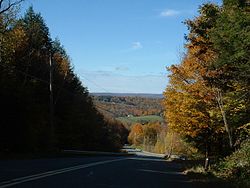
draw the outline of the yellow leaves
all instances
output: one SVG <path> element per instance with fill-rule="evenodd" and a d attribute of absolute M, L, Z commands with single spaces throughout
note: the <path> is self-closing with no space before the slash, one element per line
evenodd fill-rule
<path fill-rule="evenodd" d="M 237 104 L 239 105 L 233 108 L 233 112 L 236 113 L 240 112 L 246 109 L 246 105 L 244 104 Z"/>
<path fill-rule="evenodd" d="M 197 130 L 195 129 L 200 129 L 208 126 L 206 122 L 208 118 L 207 118 L 206 114 L 203 113 L 194 108 L 192 108 L 196 106 L 200 103 L 191 97 L 190 97 L 188 93 L 182 94 L 184 93 L 180 94 L 181 93 L 174 95 L 172 92 L 172 95 L 167 95 L 171 93 L 165 92 L 168 97 L 165 101 L 166 109 L 165 115 L 167 119 L 167 121 L 171 127 L 172 129 L 181 134 L 183 134 L 188 135 L 193 137 L 193 136 L 197 135 Z"/>
<path fill-rule="evenodd" d="M 189 27 L 190 32 L 187 37 L 188 41 L 186 45 L 187 53 L 179 65 L 173 65 L 168 69 L 171 73 L 169 77 L 169 81 L 170 85 L 166 88 L 165 94 L 165 100 L 164 104 L 166 109 L 165 116 L 172 129 L 180 134 L 195 137 L 198 135 L 206 135 L 209 131 L 213 130 L 215 133 L 225 131 L 220 127 L 224 127 L 220 120 L 218 121 L 220 114 L 220 112 L 217 107 L 216 95 L 211 86 L 211 80 L 221 75 L 220 70 L 213 70 L 211 66 L 217 57 L 217 55 L 213 48 L 209 38 L 209 33 L 214 23 L 213 22 L 216 17 L 210 17 L 207 15 L 207 10 L 217 10 L 217 8 L 212 6 L 204 7 L 204 10 L 201 15 L 193 20 L 188 20 L 186 23 Z"/>
<path fill-rule="evenodd" d="M 215 131 L 216 134 L 221 134 L 226 132 L 224 131 L 226 131 L 224 126 L 220 126 L 222 127 L 217 128 Z"/>
<path fill-rule="evenodd" d="M 4 32 L 1 37 L 1 32 L 0 35 L 1 42 L 0 40 L 1 46 L 1 50 L 0 48 L 2 58 L 5 59 L 5 62 L 11 61 L 12 58 L 16 56 L 14 54 L 21 50 L 21 49 L 25 48 L 27 41 L 25 34 L 22 28 L 20 27 L 16 27 Z"/>
<path fill-rule="evenodd" d="M 61 54 L 57 53 L 56 53 L 53 55 L 53 59 L 57 66 L 58 72 L 65 76 L 66 76 L 70 68 L 70 63 L 68 59 L 64 58 Z"/>
<path fill-rule="evenodd" d="M 164 103 L 166 111 L 165 116 L 171 128 L 175 131 L 183 135 L 194 137 L 201 133 L 209 127 L 213 126 L 213 124 L 210 120 L 210 116 L 209 109 L 211 105 L 214 105 L 215 101 L 214 93 L 211 88 L 206 85 L 206 81 L 202 77 L 207 74 L 207 68 L 200 61 L 208 61 L 212 58 L 204 56 L 201 59 L 197 58 L 197 54 L 201 51 L 201 46 L 192 45 L 188 51 L 188 55 L 185 57 L 180 65 L 174 65 L 169 68 L 171 72 L 170 79 L 170 86 L 167 87 L 165 93 L 164 92 L 165 98 Z M 197 41 L 204 42 L 202 38 L 197 38 Z"/>
<path fill-rule="evenodd" d="M 130 133 L 128 137 L 128 141 L 132 144 L 138 145 L 141 144 L 143 137 L 143 128 L 141 124 L 139 123 L 135 123 L 137 124 L 132 125 Z"/>
<path fill-rule="evenodd" d="M 15 27 L 17 28 L 14 28 L 12 35 L 14 37 L 16 37 L 16 39 L 24 39 L 25 37 L 25 33 L 23 29 L 24 28 L 19 27 Z M 17 40 L 16 42 L 18 42 Z"/>

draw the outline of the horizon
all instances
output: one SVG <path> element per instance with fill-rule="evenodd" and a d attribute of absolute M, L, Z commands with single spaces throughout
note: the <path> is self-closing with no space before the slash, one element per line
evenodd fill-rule
<path fill-rule="evenodd" d="M 156 95 L 163 95 L 163 93 L 126 93 L 112 92 L 113 93 L 105 92 L 88 92 L 91 94 L 143 94 Z"/>

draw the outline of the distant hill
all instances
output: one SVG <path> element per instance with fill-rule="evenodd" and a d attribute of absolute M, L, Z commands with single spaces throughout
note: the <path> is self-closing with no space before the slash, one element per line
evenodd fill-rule
<path fill-rule="evenodd" d="M 105 116 L 111 118 L 117 119 L 117 120 L 121 121 L 129 126 L 132 124 L 137 122 L 142 123 L 161 121 L 162 123 L 163 119 L 162 116 L 163 112 L 162 99 L 163 101 L 162 95 L 158 94 L 130 94 L 122 93 L 124 94 L 118 93 L 92 93 L 92 97 L 95 105 L 100 112 Z"/>
<path fill-rule="evenodd" d="M 109 96 L 124 97 L 136 97 L 151 98 L 156 98 L 161 99 L 163 98 L 163 94 L 156 94 L 140 93 L 90 93 L 90 95 L 95 96 Z"/>

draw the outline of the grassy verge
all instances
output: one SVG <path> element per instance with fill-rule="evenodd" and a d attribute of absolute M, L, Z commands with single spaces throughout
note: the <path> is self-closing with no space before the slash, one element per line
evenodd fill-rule
<path fill-rule="evenodd" d="M 247 139 L 242 143 L 240 148 L 229 156 L 228 156 L 222 161 L 213 166 L 213 173 L 218 177 L 234 182 L 236 187 L 250 187 L 250 139 Z"/>
<path fill-rule="evenodd" d="M 199 160 L 187 161 L 182 162 L 183 170 L 186 175 L 193 181 L 198 182 L 207 182 L 211 184 L 211 186 L 216 185 L 216 187 L 223 185 L 222 187 L 231 187 L 246 188 L 250 187 L 250 139 L 249 139 L 242 143 L 241 147 L 236 151 L 222 160 L 218 162 L 212 163 L 209 170 L 205 171 L 203 165 L 205 163 Z"/>
<path fill-rule="evenodd" d="M 215 175 L 211 169 L 207 171 L 206 172 L 203 166 L 204 162 L 204 160 L 194 160 L 178 161 L 174 160 L 174 162 L 178 163 L 181 165 L 183 172 L 196 186 L 200 186 L 204 188 L 211 187 L 215 188 L 217 187 L 221 188 L 223 187 L 232 188 L 235 186 L 231 182 L 219 177 Z"/>

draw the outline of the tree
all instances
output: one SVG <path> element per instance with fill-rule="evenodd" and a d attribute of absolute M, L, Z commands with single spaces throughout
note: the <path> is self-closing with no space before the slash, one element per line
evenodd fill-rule
<path fill-rule="evenodd" d="M 3 110 L 0 122 L 0 154 L 27 152 L 35 153 L 54 152 L 63 149 L 96 150 L 114 151 L 119 149 L 125 141 L 127 131 L 123 125 L 118 122 L 107 120 L 103 116 L 95 107 L 87 89 L 75 73 L 71 64 L 70 59 L 66 51 L 58 40 L 53 41 L 50 37 L 49 29 L 40 14 L 34 12 L 31 6 L 27 11 L 23 18 L 19 19 L 14 18 L 7 27 L 4 21 L 6 14 L 0 15 L 0 35 L 1 39 L 0 70 L 0 105 Z M 53 87 L 53 109 L 54 107 L 53 119 L 50 118 L 49 110 L 50 108 L 50 83 Z M 54 79 L 50 81 L 50 73 L 52 73 Z M 50 120 L 53 120 L 53 129 L 52 129 Z M 50 67 L 50 59 L 52 63 Z"/>
<path fill-rule="evenodd" d="M 238 136 L 234 131 L 239 127 L 249 123 L 249 107 L 250 102 L 249 97 L 250 81 L 249 77 L 250 63 L 250 56 L 249 52 L 250 48 L 250 23 L 249 6 L 245 0 L 238 0 L 234 1 L 226 0 L 224 2 L 223 10 L 216 21 L 216 25 L 209 34 L 215 51 L 217 56 L 213 64 L 213 68 L 211 69 L 219 70 L 220 73 L 210 80 L 214 86 L 219 89 L 218 102 L 223 114 L 224 113 L 231 114 L 227 118 L 227 120 L 231 126 L 230 130 L 232 137 L 231 146 Z M 219 95 L 223 94 L 223 96 Z"/>
<path fill-rule="evenodd" d="M 141 124 L 139 123 L 137 123 L 131 126 L 131 130 L 128 137 L 128 141 L 132 144 L 137 145 L 141 145 L 143 142 L 143 128 Z"/>
<path fill-rule="evenodd" d="M 237 1 L 225 0 L 222 8 L 212 4 L 204 4 L 200 9 L 200 16 L 192 20 L 185 21 L 189 29 L 189 33 L 186 37 L 187 41 L 186 47 L 187 53 L 180 64 L 169 67 L 170 75 L 170 83 L 165 92 L 165 101 L 164 103 L 166 108 L 165 115 L 170 127 L 175 131 L 181 134 L 190 142 L 195 144 L 199 149 L 208 148 L 202 151 L 212 151 L 218 154 L 225 154 L 229 151 L 228 146 L 232 148 L 237 136 L 236 130 L 240 127 L 245 127 L 249 121 L 249 83 L 249 20 L 249 8 L 245 1 Z M 225 144 L 224 138 L 227 134 L 229 144 Z"/>
<path fill-rule="evenodd" d="M 171 71 L 170 77 L 170 83 L 165 92 L 165 99 L 164 103 L 166 109 L 165 114 L 169 127 L 173 130 L 185 137 L 192 142 L 202 151 L 208 156 L 211 151 L 219 150 L 220 149 L 211 147 L 220 136 L 223 131 L 220 121 L 218 119 L 220 115 L 216 99 L 216 94 L 208 79 L 218 73 L 209 69 L 216 56 L 214 51 L 208 34 L 214 26 L 219 13 L 219 8 L 212 4 L 205 4 L 200 9 L 200 16 L 193 20 L 186 21 L 190 31 L 189 35 L 186 38 L 188 42 L 186 46 L 187 52 L 180 65 L 173 65 L 167 70 Z"/>
<path fill-rule="evenodd" d="M 9 11 L 13 8 L 14 8 L 18 5 L 24 1 L 25 0 L 13 0 L 15 1 L 11 0 L 0 0 L 0 15 L 1 15 L 7 12 L 8 11 Z"/>

